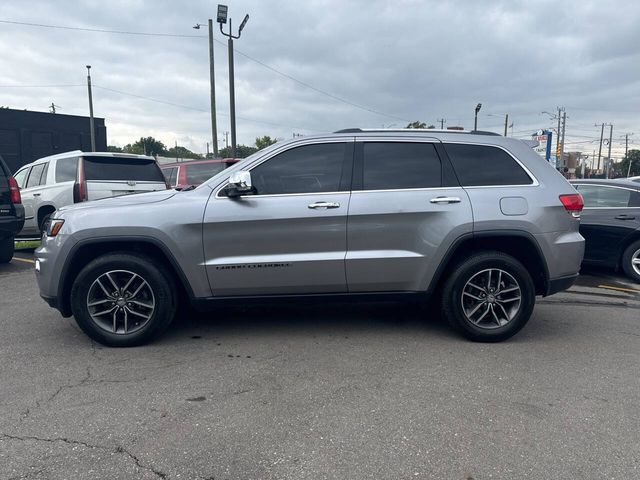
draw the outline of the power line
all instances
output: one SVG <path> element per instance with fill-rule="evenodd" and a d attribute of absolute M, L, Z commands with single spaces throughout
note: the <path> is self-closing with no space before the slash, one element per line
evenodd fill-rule
<path fill-rule="evenodd" d="M 0 88 L 56 88 L 77 87 L 83 87 L 87 85 L 75 84 L 52 84 L 50 85 L 0 85 Z"/>
<path fill-rule="evenodd" d="M 121 34 L 125 35 L 148 36 L 168 37 L 191 38 L 200 38 L 207 37 L 204 35 L 194 35 L 161 33 L 147 32 L 138 32 L 115 30 L 101 29 L 82 27 L 76 27 L 56 25 L 34 23 L 4 20 L 0 20 L 0 23 L 46 28 L 57 29 L 93 32 L 104 33 Z"/>
<path fill-rule="evenodd" d="M 249 55 L 234 48 L 236 53 L 266 68 L 271 71 L 303 86 L 335 100 L 365 111 L 390 118 L 409 123 L 409 120 L 390 114 L 385 113 L 374 109 L 348 100 L 321 89 L 294 77 L 271 66 Z M 13 21 L 7 20 L 0 20 L 1 23 L 28 26 L 46 28 L 105 33 L 128 35 L 168 37 L 181 38 L 206 38 L 206 35 L 191 35 L 145 32 L 138 32 L 115 30 L 55 25 Z M 215 42 L 221 45 L 226 46 L 221 40 L 214 39 Z"/>

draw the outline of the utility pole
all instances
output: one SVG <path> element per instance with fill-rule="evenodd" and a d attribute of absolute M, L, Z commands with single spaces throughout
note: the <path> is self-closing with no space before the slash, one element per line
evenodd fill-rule
<path fill-rule="evenodd" d="M 478 114 L 482 106 L 481 102 L 480 104 L 479 102 L 475 108 L 474 125 L 474 131 L 477 131 L 477 120 Z"/>
<path fill-rule="evenodd" d="M 600 169 L 600 165 L 602 149 L 602 148 L 604 129 L 605 124 L 603 122 L 601 125 L 601 133 L 599 147 L 598 155 L 597 168 L 596 170 L 599 171 Z M 593 126 L 598 126 L 597 124 Z"/>
<path fill-rule="evenodd" d="M 609 178 L 609 176 L 612 164 L 611 154 L 612 144 L 612 140 L 613 124 L 610 124 L 610 133 L 608 149 L 608 162 L 609 168 L 608 166 L 606 178 Z"/>
<path fill-rule="evenodd" d="M 218 4 L 217 21 L 220 26 L 220 30 L 223 35 L 228 37 L 229 76 L 230 108 L 231 134 L 232 149 L 231 152 L 234 159 L 236 156 L 236 127 L 235 104 L 234 68 L 233 45 L 233 39 L 240 39 L 241 33 L 249 18 L 248 13 L 244 18 L 239 28 L 237 35 L 233 36 L 232 23 L 232 19 L 229 17 L 229 32 L 228 34 L 223 31 L 223 26 L 227 21 L 228 6 Z"/>
<path fill-rule="evenodd" d="M 507 136 L 508 128 L 508 121 L 509 115 L 507 114 L 505 114 L 504 135 L 505 137 Z"/>
<path fill-rule="evenodd" d="M 225 131 L 224 133 L 225 137 L 225 147 L 228 147 L 229 145 L 229 131 Z"/>
<path fill-rule="evenodd" d="M 213 31 L 213 24 L 212 19 L 208 19 L 209 37 L 209 50 L 210 72 L 210 86 L 211 118 L 213 149 L 214 158 L 218 158 L 217 131 L 216 111 L 215 100 L 215 86 L 214 63 L 214 54 Z"/>
<path fill-rule="evenodd" d="M 564 159 L 563 155 L 564 155 L 565 140 L 566 120 L 566 112 L 563 107 L 562 126 L 562 137 L 560 155 L 560 160 L 564 170 L 565 164 Z"/>
<path fill-rule="evenodd" d="M 90 116 L 90 127 L 91 147 L 91 151 L 94 152 L 96 151 L 95 130 L 94 122 L 93 109 L 92 95 L 91 78 L 90 73 L 91 65 L 86 65 L 87 71 L 88 72 L 87 77 L 88 93 Z"/>
<path fill-rule="evenodd" d="M 625 159 L 629 158 L 628 157 L 628 144 L 629 136 L 634 134 L 632 133 L 630 133 L 625 134 Z M 628 168 L 627 177 L 631 176 L 630 175 L 632 161 L 629 159 L 629 164 Z"/>
<path fill-rule="evenodd" d="M 437 120 L 437 121 L 441 123 L 441 130 L 444 130 L 444 124 L 446 121 L 446 119 L 442 119 L 444 118 Z"/>

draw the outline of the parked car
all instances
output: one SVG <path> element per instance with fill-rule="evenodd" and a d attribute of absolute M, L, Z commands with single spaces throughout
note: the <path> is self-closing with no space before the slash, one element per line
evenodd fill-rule
<path fill-rule="evenodd" d="M 20 188 L 25 211 L 25 221 L 20 236 L 39 236 L 44 227 L 46 221 L 55 210 L 71 204 L 108 197 L 167 189 L 168 185 L 154 158 L 148 156 L 106 152 L 92 152 L 72 151 L 39 159 L 21 168 L 16 172 L 15 177 Z"/>
<path fill-rule="evenodd" d="M 222 159 L 192 160 L 161 165 L 162 171 L 171 187 L 183 188 L 192 185 L 199 185 L 226 168 L 240 161 L 240 159 L 232 158 L 226 158 Z"/>
<path fill-rule="evenodd" d="M 65 316 L 73 316 L 85 333 L 100 343 L 115 346 L 141 345 L 163 331 L 186 301 L 198 309 L 211 309 L 226 301 L 259 301 L 298 298 L 325 302 L 332 298 L 423 300 L 431 296 L 441 299 L 444 316 L 462 334 L 475 341 L 501 341 L 517 333 L 529 320 L 537 295 L 549 295 L 571 286 L 578 274 L 585 244 L 578 231 L 582 199 L 571 185 L 523 141 L 488 134 L 420 131 L 370 131 L 351 129 L 324 136 L 306 137 L 272 145 L 219 173 L 195 189 L 163 191 L 62 208 L 50 222 L 41 246 L 35 251 L 37 279 L 42 297 Z"/>
<path fill-rule="evenodd" d="M 9 263 L 13 257 L 14 251 L 14 239 L 17 233 L 21 230 L 24 223 L 24 208 L 21 202 L 21 197 L 17 182 L 11 175 L 9 169 L 0 155 L 0 263 Z"/>
<path fill-rule="evenodd" d="M 584 198 L 584 208 L 581 220 L 580 231 L 586 241 L 584 263 L 616 269 L 621 269 L 631 278 L 640 283 L 640 183 L 625 179 L 605 180 L 584 180 L 572 180 L 572 183 Z"/>

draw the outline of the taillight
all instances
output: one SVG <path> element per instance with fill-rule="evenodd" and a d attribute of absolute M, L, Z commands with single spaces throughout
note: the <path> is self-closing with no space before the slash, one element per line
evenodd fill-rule
<path fill-rule="evenodd" d="M 10 199 L 11 203 L 16 204 L 21 204 L 21 198 L 20 189 L 14 177 L 10 176 L 8 178 L 8 182 L 10 190 Z"/>
<path fill-rule="evenodd" d="M 73 193 L 73 197 L 74 203 L 78 203 L 88 200 L 87 192 L 87 188 L 85 176 L 84 171 L 84 163 L 81 158 L 78 163 L 78 174 L 76 183 L 74 184 Z"/>
<path fill-rule="evenodd" d="M 579 217 L 584 205 L 582 196 L 578 193 L 573 194 L 568 194 L 560 195 L 559 198 L 561 202 L 565 208 L 571 215 L 575 217 Z"/>

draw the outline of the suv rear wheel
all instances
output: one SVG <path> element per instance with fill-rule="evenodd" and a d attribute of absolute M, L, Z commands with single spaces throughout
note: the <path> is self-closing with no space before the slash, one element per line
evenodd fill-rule
<path fill-rule="evenodd" d="M 73 285 L 71 293 L 71 303 L 72 311 L 78 325 L 86 334 L 99 343 L 109 346 L 123 347 L 140 345 L 146 343 L 163 332 L 174 318 L 176 310 L 176 296 L 171 274 L 151 258 L 123 253 L 111 253 L 97 258 L 91 262 L 80 272 Z"/>
<path fill-rule="evenodd" d="M 529 321 L 535 302 L 535 289 L 531 276 L 522 264 L 514 258 L 501 252 L 486 252 L 473 255 L 455 267 L 446 282 L 443 291 L 443 313 L 450 324 L 467 338 L 476 341 L 495 342 L 504 340 L 516 334 Z"/>

